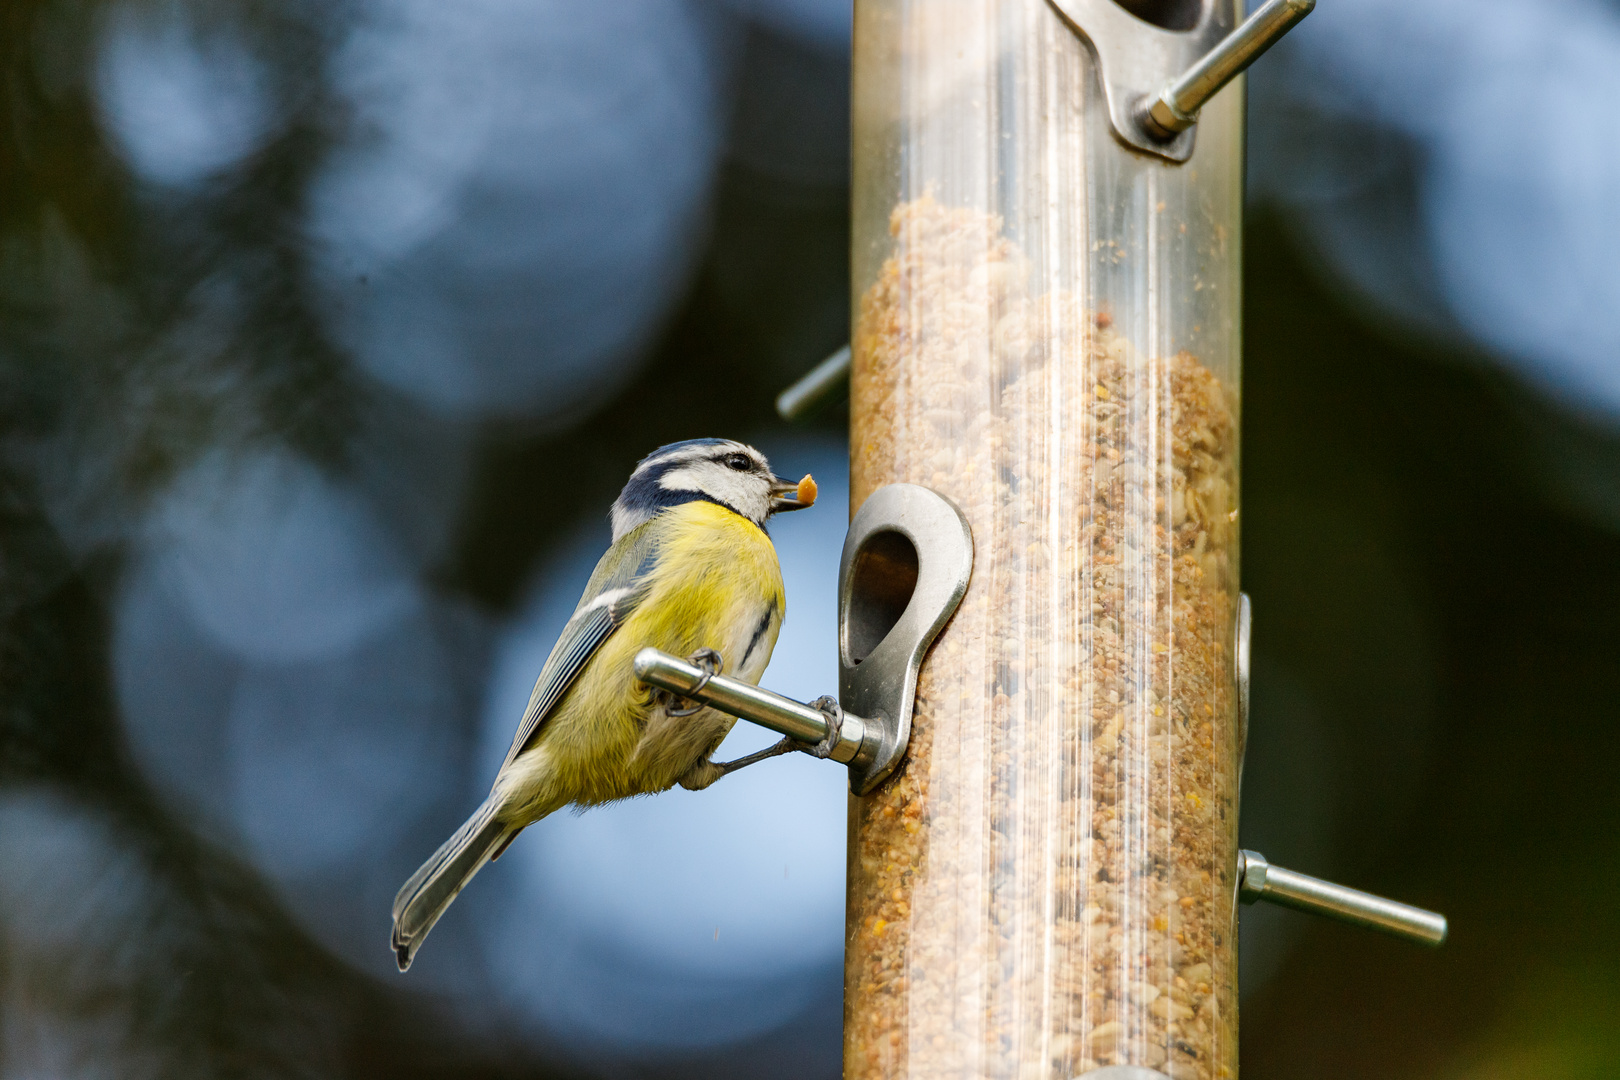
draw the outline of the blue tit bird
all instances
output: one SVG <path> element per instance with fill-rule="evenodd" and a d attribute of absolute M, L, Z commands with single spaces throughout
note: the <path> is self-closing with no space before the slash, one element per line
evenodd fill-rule
<path fill-rule="evenodd" d="M 474 875 L 529 825 L 569 804 L 586 807 L 681 786 L 699 791 L 740 766 L 795 747 L 787 744 L 724 765 L 709 760 L 736 721 L 713 708 L 693 706 L 642 684 L 633 676 L 632 657 L 646 645 L 691 658 L 706 670 L 757 684 L 770 658 L 786 612 L 779 562 L 765 527 L 774 513 L 808 507 L 816 497 L 811 477 L 796 482 L 777 477 L 760 451 L 739 442 L 700 438 L 664 446 L 640 461 L 611 510 L 612 541 L 542 668 L 508 753 L 483 804 L 405 883 L 394 901 L 392 943 L 402 972 L 444 911 Z"/>

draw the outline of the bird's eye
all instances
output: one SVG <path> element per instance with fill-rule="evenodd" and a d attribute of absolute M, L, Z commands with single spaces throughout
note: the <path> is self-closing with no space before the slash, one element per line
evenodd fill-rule
<path fill-rule="evenodd" d="M 746 455 L 739 453 L 729 455 L 724 459 L 724 463 L 731 469 L 742 472 L 751 470 L 753 466 L 752 460 Z"/>

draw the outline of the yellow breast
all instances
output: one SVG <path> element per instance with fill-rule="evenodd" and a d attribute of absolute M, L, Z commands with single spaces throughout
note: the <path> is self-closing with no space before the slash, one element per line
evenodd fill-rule
<path fill-rule="evenodd" d="M 692 502 L 663 512 L 648 525 L 656 530 L 657 556 L 645 599 L 601 647 L 549 718 L 533 750 L 512 764 L 513 777 L 502 778 L 527 790 L 523 802 L 542 814 L 570 802 L 588 804 L 669 789 L 695 763 L 705 759 L 732 724 L 730 719 L 709 709 L 679 721 L 655 714 L 652 691 L 635 680 L 630 663 L 636 652 L 649 645 L 683 658 L 707 647 L 722 654 L 725 673 L 756 684 L 769 659 L 786 610 L 784 591 L 775 549 L 762 530 L 731 510 L 706 502 Z"/>
<path fill-rule="evenodd" d="M 633 629 L 649 643 L 684 656 L 701 647 L 715 648 L 725 656 L 728 672 L 740 672 L 756 658 L 743 659 L 748 641 L 737 642 L 735 634 L 752 635 L 765 609 L 774 609 L 779 619 L 785 607 L 784 590 L 774 547 L 761 529 L 732 511 L 708 502 L 692 502 L 665 512 L 656 520 L 660 531 L 658 565 L 651 594 L 615 636 L 622 636 Z"/>

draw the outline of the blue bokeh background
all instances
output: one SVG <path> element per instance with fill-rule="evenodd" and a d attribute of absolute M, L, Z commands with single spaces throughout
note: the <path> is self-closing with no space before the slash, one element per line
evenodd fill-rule
<path fill-rule="evenodd" d="M 0 1080 L 93 1076 L 836 1076 L 840 1056 L 844 784 L 838 770 L 803 757 L 773 761 L 717 785 L 546 820 L 478 879 L 402 981 L 384 941 L 394 889 L 483 796 L 542 660 L 607 540 L 606 508 L 636 460 L 663 441 L 713 434 L 754 440 L 783 474 L 815 473 L 823 504 L 773 525 L 789 592 L 789 616 L 765 684 L 807 700 L 835 686 L 833 585 L 849 493 L 841 411 L 790 430 L 770 412 L 775 392 L 847 340 L 849 0 L 352 0 L 322 5 L 230 0 L 12 0 L 0 39 L 0 661 Z M 1614 591 L 1620 584 L 1620 238 L 1620 8 L 1611 0 L 1328 0 L 1250 75 L 1244 579 L 1257 604 L 1255 719 L 1244 790 L 1244 841 L 1291 866 L 1398 892 L 1453 912 L 1457 940 L 1435 959 L 1402 953 L 1271 910 L 1243 916 L 1244 1068 L 1256 1075 L 1595 1077 L 1620 1069 L 1615 850 Z M 758 749 L 769 736 L 739 725 L 721 756 Z M 1553 903 L 1511 867 L 1560 884 Z"/>

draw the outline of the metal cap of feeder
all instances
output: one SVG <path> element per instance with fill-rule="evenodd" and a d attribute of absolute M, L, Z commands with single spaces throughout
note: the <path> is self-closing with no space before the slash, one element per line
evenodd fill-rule
<path fill-rule="evenodd" d="M 859 796 L 870 792 L 893 771 L 908 746 L 918 673 L 923 656 L 965 595 L 973 565 L 973 540 L 970 526 L 957 505 L 930 489 L 914 484 L 891 484 L 873 493 L 856 514 L 847 533 L 840 564 L 839 613 L 840 702 L 845 710 L 872 719 L 883 734 L 879 743 L 850 761 L 851 791 Z"/>

